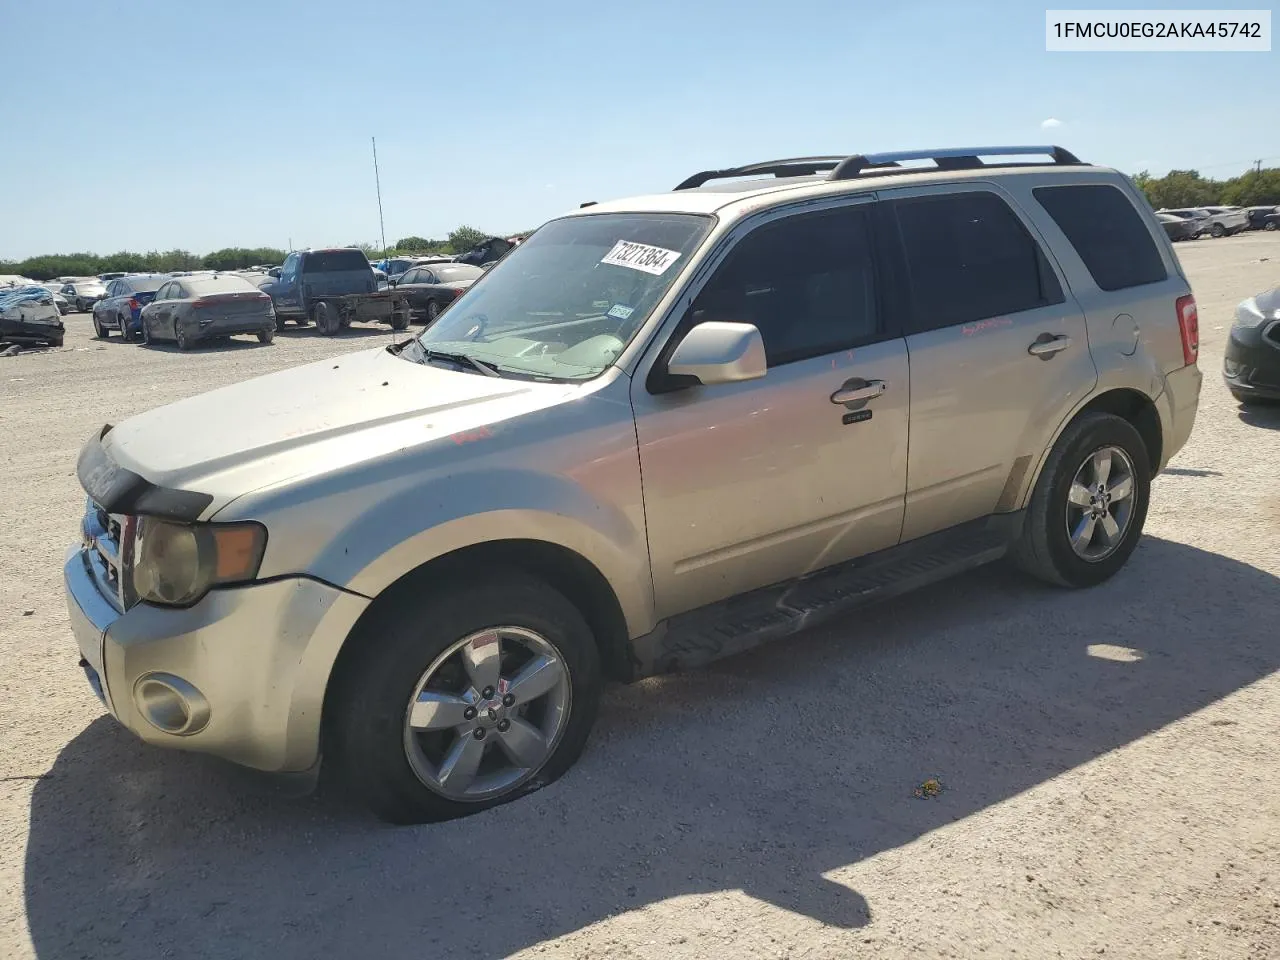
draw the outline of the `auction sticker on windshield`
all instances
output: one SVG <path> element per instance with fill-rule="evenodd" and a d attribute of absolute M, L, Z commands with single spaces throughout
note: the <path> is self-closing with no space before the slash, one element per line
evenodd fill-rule
<path fill-rule="evenodd" d="M 620 266 L 645 272 L 656 276 L 664 273 L 681 256 L 680 252 L 659 247 L 621 240 L 602 258 L 601 263 Z"/>

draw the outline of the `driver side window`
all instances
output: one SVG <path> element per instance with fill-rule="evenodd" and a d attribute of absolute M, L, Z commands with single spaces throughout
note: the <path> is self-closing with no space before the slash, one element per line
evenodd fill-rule
<path fill-rule="evenodd" d="M 877 303 L 876 273 L 870 236 L 871 204 L 862 204 L 833 210 L 795 215 L 760 226 L 737 243 L 692 305 L 694 323 L 712 320 L 752 323 L 760 330 L 770 368 L 871 343 L 884 336 Z"/>

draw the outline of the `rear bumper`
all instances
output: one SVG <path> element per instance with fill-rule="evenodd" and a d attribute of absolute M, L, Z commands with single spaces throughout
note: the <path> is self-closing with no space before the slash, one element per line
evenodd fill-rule
<path fill-rule="evenodd" d="M 1163 441 L 1161 463 L 1153 466 L 1157 471 L 1162 469 L 1185 445 L 1193 429 L 1198 409 L 1198 403 L 1204 376 L 1196 364 L 1190 364 L 1165 375 L 1165 389 L 1156 402 L 1161 421 Z"/>
<path fill-rule="evenodd" d="M 184 329 L 188 339 L 193 342 L 202 340 L 239 334 L 255 334 L 261 332 L 275 330 L 275 317 L 270 315 L 250 318 L 218 320 L 206 322 L 185 322 Z"/>
<path fill-rule="evenodd" d="M 1280 318 L 1249 327 L 1233 325 L 1229 335 L 1223 362 L 1223 377 L 1228 388 L 1237 395 L 1280 400 Z"/>
<path fill-rule="evenodd" d="M 169 609 L 139 603 L 122 614 L 98 589 L 86 567 L 83 549 L 70 549 L 64 568 L 64 581 L 72 629 L 89 682 L 114 718 L 143 740 L 154 745 L 213 754 L 242 765 L 270 772 L 310 770 L 319 757 L 320 725 L 324 693 L 337 652 L 369 601 L 320 582 L 303 578 L 292 578 L 214 591 L 190 609 Z M 145 687 L 158 681 L 183 692 L 201 726 L 187 733 L 167 733 L 144 715 Z"/>

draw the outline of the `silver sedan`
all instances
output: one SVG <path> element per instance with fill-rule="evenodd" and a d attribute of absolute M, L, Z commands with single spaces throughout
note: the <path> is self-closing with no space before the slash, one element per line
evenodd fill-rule
<path fill-rule="evenodd" d="M 271 298 L 243 277 L 235 274 L 189 275 L 169 280 L 158 290 L 155 298 L 142 309 L 141 316 L 143 341 L 148 344 L 164 340 L 174 341 L 180 350 L 186 351 L 197 342 L 239 334 L 256 334 L 262 344 L 272 343 L 275 331 L 275 316 Z"/>

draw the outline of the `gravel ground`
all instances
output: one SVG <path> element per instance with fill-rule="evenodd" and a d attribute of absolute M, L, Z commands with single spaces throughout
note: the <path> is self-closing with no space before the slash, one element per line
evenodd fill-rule
<path fill-rule="evenodd" d="M 73 466 L 81 442 L 101 423 L 261 372 L 388 341 L 381 327 L 328 341 L 306 332 L 187 355 L 91 339 L 88 316 L 71 316 L 66 349 L 0 359 L 1 511 L 0 550 L 0 957 L 545 957 L 695 958 L 716 957 L 1280 957 L 1280 632 L 1280 411 L 1240 411 L 1222 386 L 1217 370 L 1234 303 L 1280 279 L 1280 236 L 1258 234 L 1179 245 L 1200 303 L 1206 385 L 1193 439 L 1156 483 L 1146 538 L 1122 574 L 1086 594 L 1045 589 L 993 567 L 862 613 L 855 619 L 688 674 L 608 691 L 597 731 L 578 767 L 549 789 L 464 821 L 422 828 L 387 828 L 324 792 L 304 798 L 213 760 L 146 748 L 102 713 L 79 671 L 61 594 L 60 563 L 83 506 Z M 942 794 L 917 800 L 912 788 L 936 775 Z"/>

